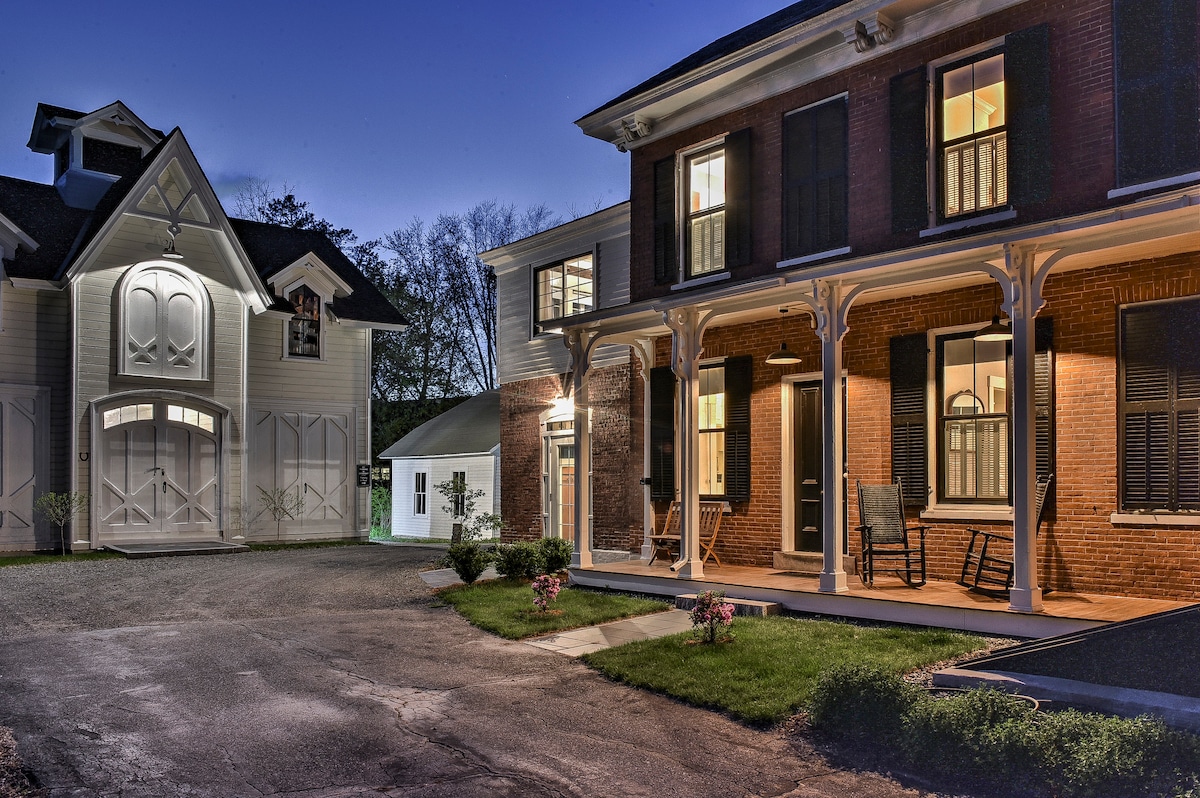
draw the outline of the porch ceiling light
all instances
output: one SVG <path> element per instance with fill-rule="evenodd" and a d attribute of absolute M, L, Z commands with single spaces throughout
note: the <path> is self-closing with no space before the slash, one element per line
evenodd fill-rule
<path fill-rule="evenodd" d="M 986 326 L 975 333 L 973 337 L 975 341 L 996 342 L 1010 341 L 1013 337 L 1012 332 L 1010 327 L 1001 323 L 998 315 L 994 315 L 991 323 Z"/>
<path fill-rule="evenodd" d="M 780 349 L 770 354 L 765 361 L 768 365 L 794 365 L 801 362 L 801 357 L 787 348 L 786 341 L 782 341 Z M 781 336 L 782 338 L 783 325 L 782 318 L 789 310 L 785 307 L 780 307 L 779 309 L 781 316 Z"/>

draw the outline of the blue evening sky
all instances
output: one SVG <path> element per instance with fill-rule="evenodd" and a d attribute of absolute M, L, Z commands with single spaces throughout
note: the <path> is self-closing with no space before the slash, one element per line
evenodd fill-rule
<path fill-rule="evenodd" d="M 588 0 L 423 1 L 209 0 L 149 3 L 120 0 L 62 0 L 51 5 L 15 3 L 5 10 L 0 60 L 0 174 L 41 182 L 50 181 L 53 159 L 25 148 L 38 101 L 89 112 L 119 98 L 149 125 L 167 131 L 179 125 L 230 213 L 232 192 L 248 175 L 292 187 L 314 212 L 366 239 L 379 237 L 419 217 L 430 223 L 439 213 L 458 212 L 488 198 L 522 207 L 542 201 L 565 218 L 628 198 L 628 155 L 583 134 L 573 121 L 718 37 L 782 8 L 789 0 Z"/>

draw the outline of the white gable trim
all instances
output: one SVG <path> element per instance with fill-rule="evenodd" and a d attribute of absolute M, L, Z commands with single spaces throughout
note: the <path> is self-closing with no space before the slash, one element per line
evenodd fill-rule
<path fill-rule="evenodd" d="M 269 283 L 275 295 L 284 296 L 284 290 L 302 281 L 317 293 L 330 297 L 343 297 L 351 294 L 353 289 L 346 283 L 326 264 L 314 253 L 310 252 L 270 277 Z"/>
<path fill-rule="evenodd" d="M 102 228 L 73 259 L 65 275 L 65 280 L 72 282 L 82 274 L 112 239 L 122 217 L 126 215 L 161 221 L 166 226 L 176 224 L 180 227 L 198 228 L 207 231 L 214 250 L 224 258 L 226 266 L 237 284 L 243 300 L 255 314 L 261 313 L 273 304 L 273 298 L 255 271 L 252 263 L 231 227 L 219 201 L 179 128 L 170 134 L 157 158 L 143 173 L 119 205 L 104 222 Z M 158 184 L 158 178 L 172 161 L 176 161 L 189 180 L 193 192 L 209 215 L 211 221 L 206 222 L 149 213 L 138 209 L 138 205 L 148 192 Z"/>
<path fill-rule="evenodd" d="M 128 145 L 133 138 L 141 139 L 139 145 L 144 156 L 162 140 L 162 136 L 151 128 L 119 100 L 76 120 L 66 120 L 56 117 L 51 121 L 54 126 L 73 127 L 73 136 L 81 136 L 82 128 L 89 128 L 89 137 L 114 143 Z"/>

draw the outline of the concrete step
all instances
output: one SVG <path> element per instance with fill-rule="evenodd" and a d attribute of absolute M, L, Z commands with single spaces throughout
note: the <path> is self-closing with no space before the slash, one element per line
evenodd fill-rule
<path fill-rule="evenodd" d="M 726 596 L 724 602 L 734 605 L 734 615 L 742 616 L 764 617 L 770 615 L 780 614 L 782 606 L 778 603 L 737 598 Z M 683 594 L 675 597 L 675 608 L 689 611 L 695 607 L 698 598 L 697 594 Z"/>

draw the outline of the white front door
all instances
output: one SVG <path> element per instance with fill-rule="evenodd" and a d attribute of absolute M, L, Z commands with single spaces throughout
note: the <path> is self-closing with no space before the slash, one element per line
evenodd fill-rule
<path fill-rule="evenodd" d="M 217 537 L 220 532 L 221 418 L 211 410 L 177 401 L 157 399 L 132 400 L 101 407 L 95 418 L 100 426 L 99 436 L 96 508 L 97 530 L 101 541 L 182 541 Z"/>
<path fill-rule="evenodd" d="M 268 511 L 259 516 L 258 533 L 270 536 L 339 536 L 356 531 L 354 466 L 354 410 L 315 412 L 269 408 L 253 408 L 252 415 L 254 424 L 251 452 L 251 490 L 248 498 L 255 512 L 266 509 L 265 495 L 282 490 L 303 504 L 295 518 L 274 519 Z"/>

